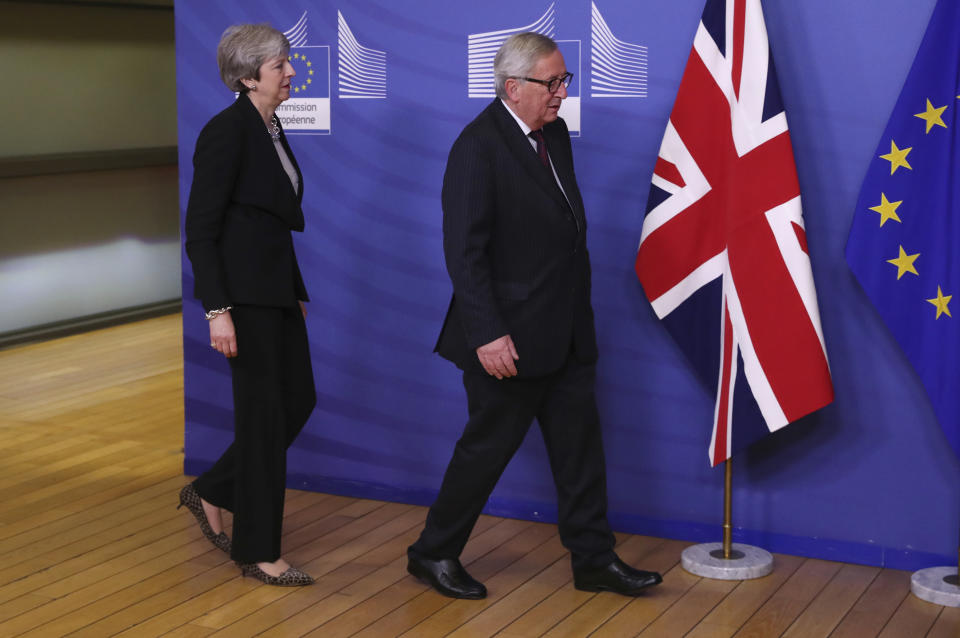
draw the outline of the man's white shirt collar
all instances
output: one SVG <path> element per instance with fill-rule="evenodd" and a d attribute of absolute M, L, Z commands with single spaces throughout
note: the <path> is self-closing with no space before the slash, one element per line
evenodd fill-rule
<path fill-rule="evenodd" d="M 530 136 L 532 129 L 519 117 L 514 112 L 505 101 L 501 98 L 501 102 L 516 122 L 534 150 L 537 151 L 537 141 Z M 548 160 L 551 170 L 556 182 L 564 196 L 569 201 L 560 180 L 548 151 Z"/>
<path fill-rule="evenodd" d="M 525 136 L 529 136 L 532 129 L 516 114 L 506 102 L 506 101 L 501 98 L 501 102 L 513 118 L 517 123 Z M 531 140 L 531 141 L 535 144 L 535 141 Z"/>

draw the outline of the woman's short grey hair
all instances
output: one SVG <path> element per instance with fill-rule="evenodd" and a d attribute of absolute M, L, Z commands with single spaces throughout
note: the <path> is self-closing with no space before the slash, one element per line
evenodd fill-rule
<path fill-rule="evenodd" d="M 240 79 L 251 78 L 259 81 L 259 68 L 268 59 L 289 54 L 290 44 L 284 34 L 265 23 L 260 24 L 239 24 L 228 27 L 222 35 L 217 48 L 217 59 L 221 78 L 228 88 L 234 91 L 245 92 L 249 90 Z"/>
<path fill-rule="evenodd" d="M 502 99 L 507 99 L 505 84 L 506 80 L 512 77 L 523 77 L 528 76 L 533 68 L 540 59 L 553 53 L 558 47 L 555 41 L 544 35 L 532 32 L 524 32 L 509 37 L 498 50 L 494 60 L 494 71 L 496 95 Z"/>

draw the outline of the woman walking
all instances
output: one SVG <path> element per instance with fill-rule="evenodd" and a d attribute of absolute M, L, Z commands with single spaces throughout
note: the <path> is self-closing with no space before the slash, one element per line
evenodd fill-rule
<path fill-rule="evenodd" d="M 304 320 L 307 295 L 294 251 L 291 231 L 303 231 L 302 177 L 274 110 L 290 96 L 290 82 L 295 72 L 288 59 L 290 45 L 284 35 L 266 24 L 230 26 L 224 33 L 216 50 L 220 74 L 226 86 L 240 94 L 236 101 L 209 121 L 199 135 L 193 160 L 194 172 L 185 221 L 186 250 L 194 270 L 195 296 L 201 300 L 209 326 L 210 346 L 228 358 L 232 379 L 235 438 L 218 462 L 180 492 L 180 504 L 187 506 L 197 519 L 205 536 L 218 548 L 228 552 L 244 573 L 272 585 L 298 586 L 311 584 L 313 579 L 281 558 L 281 536 L 286 474 L 286 452 L 312 412 L 316 397 Z M 233 511 L 232 541 L 223 530 L 220 510 Z"/>

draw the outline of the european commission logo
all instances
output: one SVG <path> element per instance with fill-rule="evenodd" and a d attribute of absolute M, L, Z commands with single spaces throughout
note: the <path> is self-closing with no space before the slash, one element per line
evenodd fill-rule
<path fill-rule="evenodd" d="M 622 41 L 616 38 L 601 14 L 595 2 L 591 2 L 591 98 L 647 97 L 647 47 Z"/>
<path fill-rule="evenodd" d="M 307 12 L 305 11 L 295 25 L 283 33 L 291 43 L 289 59 L 297 75 L 291 80 L 291 89 L 290 98 L 277 107 L 276 114 L 288 135 L 328 135 L 331 131 L 330 104 L 331 100 L 330 77 L 330 47 L 326 45 L 316 46 L 307 45 Z"/>
<path fill-rule="evenodd" d="M 543 14 L 533 22 L 524 26 L 468 35 L 468 98 L 491 98 L 496 96 L 493 63 L 496 53 L 505 40 L 516 33 L 531 31 L 553 38 L 557 43 L 566 63 L 568 70 L 574 73 L 574 78 L 567 90 L 568 97 L 562 102 L 559 114 L 567 124 L 571 136 L 580 136 L 581 109 L 580 86 L 581 40 L 561 40 L 556 38 L 556 14 L 555 3 L 551 3 Z"/>
<path fill-rule="evenodd" d="M 551 37 L 557 42 L 569 70 L 575 74 L 568 91 L 568 96 L 562 103 L 559 114 L 565 121 L 572 136 L 578 137 L 581 132 L 581 99 L 582 61 L 581 40 L 571 39 L 557 39 L 556 34 L 557 26 L 556 3 L 551 3 L 540 17 L 525 26 L 472 34 L 468 34 L 468 98 L 495 98 L 493 63 L 496 53 L 505 40 L 516 33 L 531 31 Z M 590 98 L 647 98 L 647 47 L 624 41 L 616 37 L 595 2 L 591 2 L 590 47 Z"/>
<path fill-rule="evenodd" d="M 347 23 L 342 13 L 338 10 L 338 97 L 342 98 L 376 99 L 385 99 L 387 95 L 387 72 L 385 52 L 360 45 Z"/>
<path fill-rule="evenodd" d="M 495 98 L 495 81 L 493 69 L 493 62 L 497 52 L 505 40 L 515 34 L 523 32 L 535 32 L 555 39 L 556 22 L 555 5 L 553 2 L 539 19 L 528 25 L 516 28 L 468 35 L 468 97 L 473 98 Z"/>

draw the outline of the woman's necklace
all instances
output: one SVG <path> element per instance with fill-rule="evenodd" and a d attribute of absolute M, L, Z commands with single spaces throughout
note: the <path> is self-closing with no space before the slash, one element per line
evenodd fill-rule
<path fill-rule="evenodd" d="M 267 127 L 270 136 L 273 141 L 278 141 L 280 138 L 280 131 L 277 119 L 274 114 L 271 118 L 271 123 Z"/>

